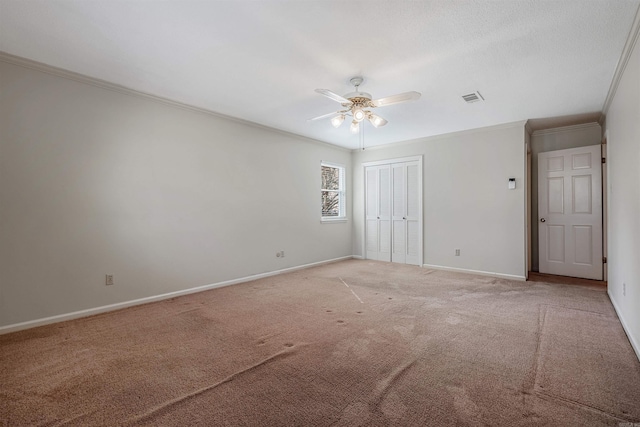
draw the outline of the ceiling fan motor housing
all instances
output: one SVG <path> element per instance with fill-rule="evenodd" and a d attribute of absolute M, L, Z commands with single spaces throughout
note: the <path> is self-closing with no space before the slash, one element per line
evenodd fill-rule
<path fill-rule="evenodd" d="M 352 92 L 345 95 L 343 96 L 348 99 L 354 103 L 363 103 L 363 104 L 367 103 L 372 100 L 372 98 L 371 94 L 364 92 Z"/>

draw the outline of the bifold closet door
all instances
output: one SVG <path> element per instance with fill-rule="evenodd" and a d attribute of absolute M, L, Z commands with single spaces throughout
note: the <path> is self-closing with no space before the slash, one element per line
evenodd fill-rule
<path fill-rule="evenodd" d="M 377 165 L 367 166 L 365 170 L 365 258 L 370 259 L 418 265 L 422 264 L 421 239 L 422 230 L 420 182 L 421 178 L 421 164 L 418 160 Z"/>
<path fill-rule="evenodd" d="M 390 219 L 391 201 L 391 170 L 389 165 L 367 167 L 365 171 L 366 183 L 365 181 L 366 190 L 366 227 L 365 234 L 366 258 L 370 259 L 386 261 L 391 261 L 391 223 Z"/>
<path fill-rule="evenodd" d="M 407 162 L 391 164 L 392 172 L 392 248 L 391 260 L 394 262 L 421 265 L 420 236 L 421 230 L 419 182 L 419 162 Z"/>

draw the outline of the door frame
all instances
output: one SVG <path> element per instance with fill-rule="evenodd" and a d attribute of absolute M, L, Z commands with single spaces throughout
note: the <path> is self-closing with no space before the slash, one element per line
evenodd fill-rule
<path fill-rule="evenodd" d="M 536 227 L 538 218 L 537 201 L 538 194 L 537 182 L 532 179 L 537 177 L 537 154 L 542 152 L 601 144 L 603 157 L 608 159 L 603 165 L 602 175 L 603 189 L 602 195 L 603 211 L 603 256 L 608 258 L 608 230 L 609 192 L 610 172 L 611 168 L 607 142 L 609 134 L 601 120 L 573 125 L 561 125 L 554 127 L 543 127 L 533 130 L 530 122 L 525 122 L 525 140 L 527 147 L 526 166 L 528 170 L 526 187 L 527 191 L 526 199 L 527 207 L 527 241 L 525 249 L 528 254 L 528 267 L 527 274 L 538 271 L 538 239 Z M 608 281 L 608 268 L 609 258 L 604 265 L 604 280 Z"/>
<path fill-rule="evenodd" d="M 424 264 L 424 219 L 423 166 L 423 155 L 413 156 L 372 161 L 361 163 L 361 171 L 363 182 L 362 202 L 364 207 L 362 216 L 364 227 L 361 243 L 363 258 L 366 259 L 366 199 L 366 168 L 372 166 L 377 166 L 397 163 L 412 162 L 418 161 L 418 184 L 419 206 L 419 259 L 421 268 Z"/>

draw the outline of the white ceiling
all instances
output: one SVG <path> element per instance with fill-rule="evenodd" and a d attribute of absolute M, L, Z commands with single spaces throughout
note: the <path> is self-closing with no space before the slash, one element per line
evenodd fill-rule
<path fill-rule="evenodd" d="M 309 118 L 337 110 L 341 105 L 314 92 L 319 87 L 343 94 L 353 91 L 349 78 L 360 74 L 366 79 L 361 89 L 378 98 L 412 90 L 423 93 L 419 101 L 380 108 L 375 111 L 390 121 L 383 129 L 366 125 L 365 144 L 371 146 L 521 120 L 600 112 L 640 0 L 361 1 L 293 0 L 288 1 L 102 0 L 0 0 L 0 50 L 5 52 L 187 104 L 349 148 L 358 147 L 358 137 L 350 134 L 347 122 L 335 130 L 327 119 L 309 123 Z M 460 96 L 478 90 L 487 100 L 467 105 Z"/>

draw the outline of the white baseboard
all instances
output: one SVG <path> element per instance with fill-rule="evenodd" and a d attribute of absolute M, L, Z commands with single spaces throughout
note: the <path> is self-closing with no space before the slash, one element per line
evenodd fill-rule
<path fill-rule="evenodd" d="M 463 273 L 487 276 L 506 279 L 522 281 L 526 281 L 526 277 L 522 276 L 506 274 L 475 270 L 443 266 L 427 264 L 423 264 L 422 267 L 426 268 Z"/>
<path fill-rule="evenodd" d="M 638 359 L 640 362 L 640 345 L 634 338 L 631 334 L 626 322 L 624 318 L 621 313 L 619 307 L 608 291 L 607 294 L 613 306 L 617 316 L 621 324 Z"/>
<path fill-rule="evenodd" d="M 363 256 L 357 255 L 352 255 L 352 258 L 355 259 L 363 260 L 364 258 Z"/>
<path fill-rule="evenodd" d="M 341 261 L 353 258 L 351 255 L 338 258 L 316 262 L 249 276 L 197 287 L 134 300 L 62 314 L 9 325 L 0 327 L 0 335 L 40 326 L 94 315 L 129 307 L 167 299 L 208 290 L 232 285 L 290 272 L 298 270 L 335 262 Z"/>

